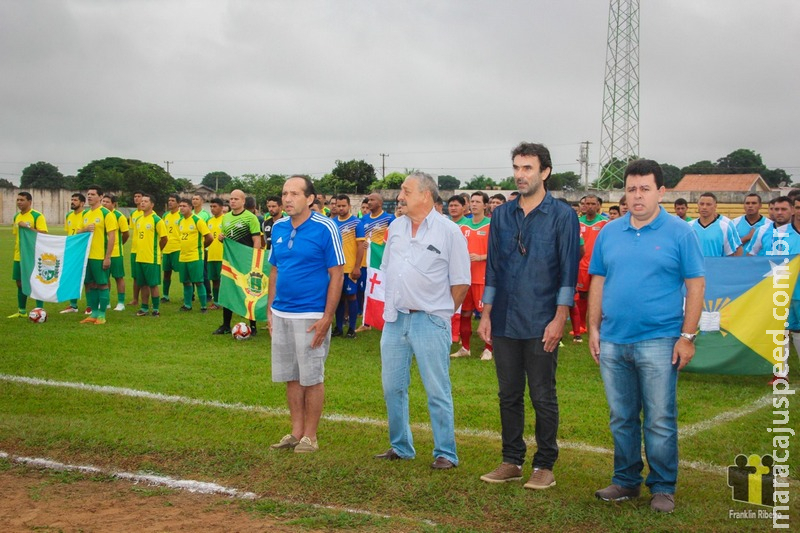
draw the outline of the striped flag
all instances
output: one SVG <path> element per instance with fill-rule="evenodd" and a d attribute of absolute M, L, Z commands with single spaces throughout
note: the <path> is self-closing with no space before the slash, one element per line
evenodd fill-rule
<path fill-rule="evenodd" d="M 383 316 L 385 297 L 385 280 L 384 275 L 380 268 L 385 247 L 385 244 L 378 244 L 370 241 L 368 250 L 366 287 L 365 292 L 364 305 L 363 322 L 382 331 L 384 324 Z"/>
<path fill-rule="evenodd" d="M 20 254 L 21 280 L 23 293 L 35 299 L 50 302 L 62 302 L 81 297 L 92 236 L 91 232 L 67 236 L 58 236 L 41 233 L 25 228 L 20 228 Z"/>
<path fill-rule="evenodd" d="M 252 320 L 266 321 L 267 317 L 268 291 L 269 280 L 268 276 L 263 270 L 265 255 L 265 250 L 252 248 L 237 242 L 232 239 L 223 239 L 223 257 L 220 288 L 220 304 L 235 313 Z"/>

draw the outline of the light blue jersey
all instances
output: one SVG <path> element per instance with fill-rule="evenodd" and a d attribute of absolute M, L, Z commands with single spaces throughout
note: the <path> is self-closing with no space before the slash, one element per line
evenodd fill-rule
<path fill-rule="evenodd" d="M 724 257 L 734 254 L 741 245 L 741 240 L 732 221 L 728 218 L 722 215 L 717 215 L 716 219 L 706 227 L 701 224 L 699 218 L 691 221 L 688 225 L 696 232 L 704 257 Z"/>
<path fill-rule="evenodd" d="M 749 223 L 745 215 L 742 215 L 732 220 L 741 241 L 754 229 L 753 238 L 748 242 L 743 244 L 743 255 L 748 255 L 755 243 L 755 238 L 760 228 L 765 225 L 769 225 L 772 221 L 768 218 L 761 215 L 758 221 L 752 224 Z"/>

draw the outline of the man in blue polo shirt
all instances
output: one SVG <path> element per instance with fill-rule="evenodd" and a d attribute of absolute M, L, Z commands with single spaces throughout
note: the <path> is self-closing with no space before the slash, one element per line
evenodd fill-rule
<path fill-rule="evenodd" d="M 732 221 L 728 218 L 716 213 L 717 201 L 716 197 L 713 193 L 707 192 L 700 195 L 698 202 L 698 208 L 699 218 L 689 222 L 689 226 L 696 232 L 704 257 L 742 256 L 742 242 Z"/>
<path fill-rule="evenodd" d="M 330 218 L 309 210 L 316 197 L 313 184 L 308 177 L 295 175 L 285 181 L 282 196 L 282 206 L 288 216 L 280 219 L 273 224 L 270 263 L 268 322 L 272 338 L 272 382 L 286 382 L 292 430 L 277 443 L 272 445 L 272 449 L 292 449 L 298 454 L 318 451 L 317 429 L 324 401 L 324 363 L 329 351 L 332 320 L 342 292 L 344 258 L 341 239 L 336 225 Z"/>
<path fill-rule="evenodd" d="M 645 482 L 652 495 L 650 504 L 653 511 L 673 512 L 678 468 L 678 441 L 676 392 L 678 371 L 689 363 L 695 352 L 694 340 L 702 308 L 704 289 L 704 260 L 695 234 L 683 221 L 669 214 L 658 204 L 665 192 L 661 167 L 655 161 L 639 159 L 630 163 L 625 172 L 625 185 L 629 214 L 608 224 L 598 236 L 589 269 L 593 277 L 590 288 L 588 320 L 590 352 L 600 368 L 610 412 L 610 426 L 614 442 L 614 472 L 611 485 L 594 493 L 597 498 L 607 501 L 619 501 L 639 497 L 643 465 L 641 454 L 642 431 L 641 412 L 644 411 L 644 444 L 650 471 Z M 685 312 L 683 290 L 686 285 Z"/>

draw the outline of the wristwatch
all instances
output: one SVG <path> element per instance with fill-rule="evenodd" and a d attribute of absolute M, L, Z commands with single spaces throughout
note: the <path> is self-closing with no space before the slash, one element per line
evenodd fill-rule
<path fill-rule="evenodd" d="M 682 332 L 679 336 L 689 341 L 690 342 L 694 342 L 697 335 L 695 334 Z"/>

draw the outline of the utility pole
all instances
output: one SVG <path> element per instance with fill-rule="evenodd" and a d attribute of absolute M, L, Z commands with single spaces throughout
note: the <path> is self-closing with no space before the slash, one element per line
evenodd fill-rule
<path fill-rule="evenodd" d="M 385 177 L 385 158 L 389 156 L 389 154 L 380 153 L 379 155 L 382 157 L 382 179 L 386 178 Z"/>
<path fill-rule="evenodd" d="M 588 172 L 589 160 L 589 141 L 585 141 L 580 144 L 579 159 L 581 180 L 584 184 L 585 189 L 588 190 L 589 186 Z"/>
<path fill-rule="evenodd" d="M 169 169 L 170 164 L 175 163 L 172 161 L 164 161 L 164 162 L 166 166 L 166 171 L 169 175 L 170 170 Z"/>
<path fill-rule="evenodd" d="M 606 63 L 606 71 L 604 89 L 602 124 L 598 184 L 599 189 L 613 189 L 624 185 L 624 169 L 629 159 L 639 156 L 639 0 L 610 0 Z"/>

